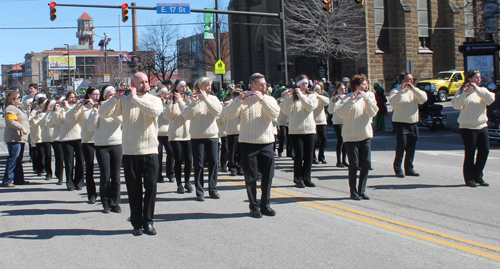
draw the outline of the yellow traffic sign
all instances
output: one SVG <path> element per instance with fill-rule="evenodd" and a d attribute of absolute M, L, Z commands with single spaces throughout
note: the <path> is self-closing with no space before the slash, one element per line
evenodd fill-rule
<path fill-rule="evenodd" d="M 226 73 L 225 64 L 222 60 L 218 60 L 215 64 L 215 74 L 220 75 L 224 75 Z"/>

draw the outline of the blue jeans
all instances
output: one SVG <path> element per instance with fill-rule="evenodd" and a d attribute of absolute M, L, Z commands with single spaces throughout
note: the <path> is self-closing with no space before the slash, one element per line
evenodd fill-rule
<path fill-rule="evenodd" d="M 25 143 L 7 142 L 7 145 L 9 154 L 2 183 L 5 185 L 10 184 L 22 184 L 24 181 L 24 174 L 23 170 L 22 163 L 23 156 Z"/>

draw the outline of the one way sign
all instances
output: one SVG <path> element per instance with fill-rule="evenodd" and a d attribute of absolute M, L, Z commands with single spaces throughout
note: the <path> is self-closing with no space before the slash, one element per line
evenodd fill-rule
<path fill-rule="evenodd" d="M 215 74 L 218 75 L 224 75 L 226 73 L 225 64 L 222 60 L 218 60 L 215 64 Z"/>

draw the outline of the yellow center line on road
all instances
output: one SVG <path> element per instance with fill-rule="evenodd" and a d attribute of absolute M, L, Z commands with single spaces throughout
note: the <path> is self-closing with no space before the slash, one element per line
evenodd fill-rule
<path fill-rule="evenodd" d="M 376 221 L 375 220 L 383 221 L 391 224 L 396 225 L 452 240 L 462 243 L 500 253 L 500 248 L 484 244 L 470 240 L 446 234 L 421 227 L 393 220 L 356 210 L 326 202 L 320 201 L 315 201 L 314 199 L 308 198 L 292 193 L 272 188 L 271 192 L 271 196 L 293 201 L 299 204 L 333 214 L 368 224 L 395 232 L 403 234 L 434 243 L 463 251 L 497 261 L 500 261 L 500 256 L 476 249 L 440 239 L 432 237 L 428 235 L 422 234 Z M 239 186 L 245 186 L 244 181 L 222 180 L 225 182 Z M 334 208 L 349 212 L 349 213 L 339 211 L 331 208 Z M 236 178 L 228 177 L 228 178 L 237 180 Z"/>

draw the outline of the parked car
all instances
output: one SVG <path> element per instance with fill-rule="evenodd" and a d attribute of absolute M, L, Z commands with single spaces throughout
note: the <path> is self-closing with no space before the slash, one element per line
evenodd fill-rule
<path fill-rule="evenodd" d="M 454 95 L 460 88 L 464 82 L 464 71 L 459 71 L 451 70 L 449 71 L 443 71 L 436 74 L 432 79 L 419 81 L 417 84 L 417 87 L 425 91 L 430 91 L 436 98 L 436 100 L 442 102 L 447 101 L 448 97 Z"/>

